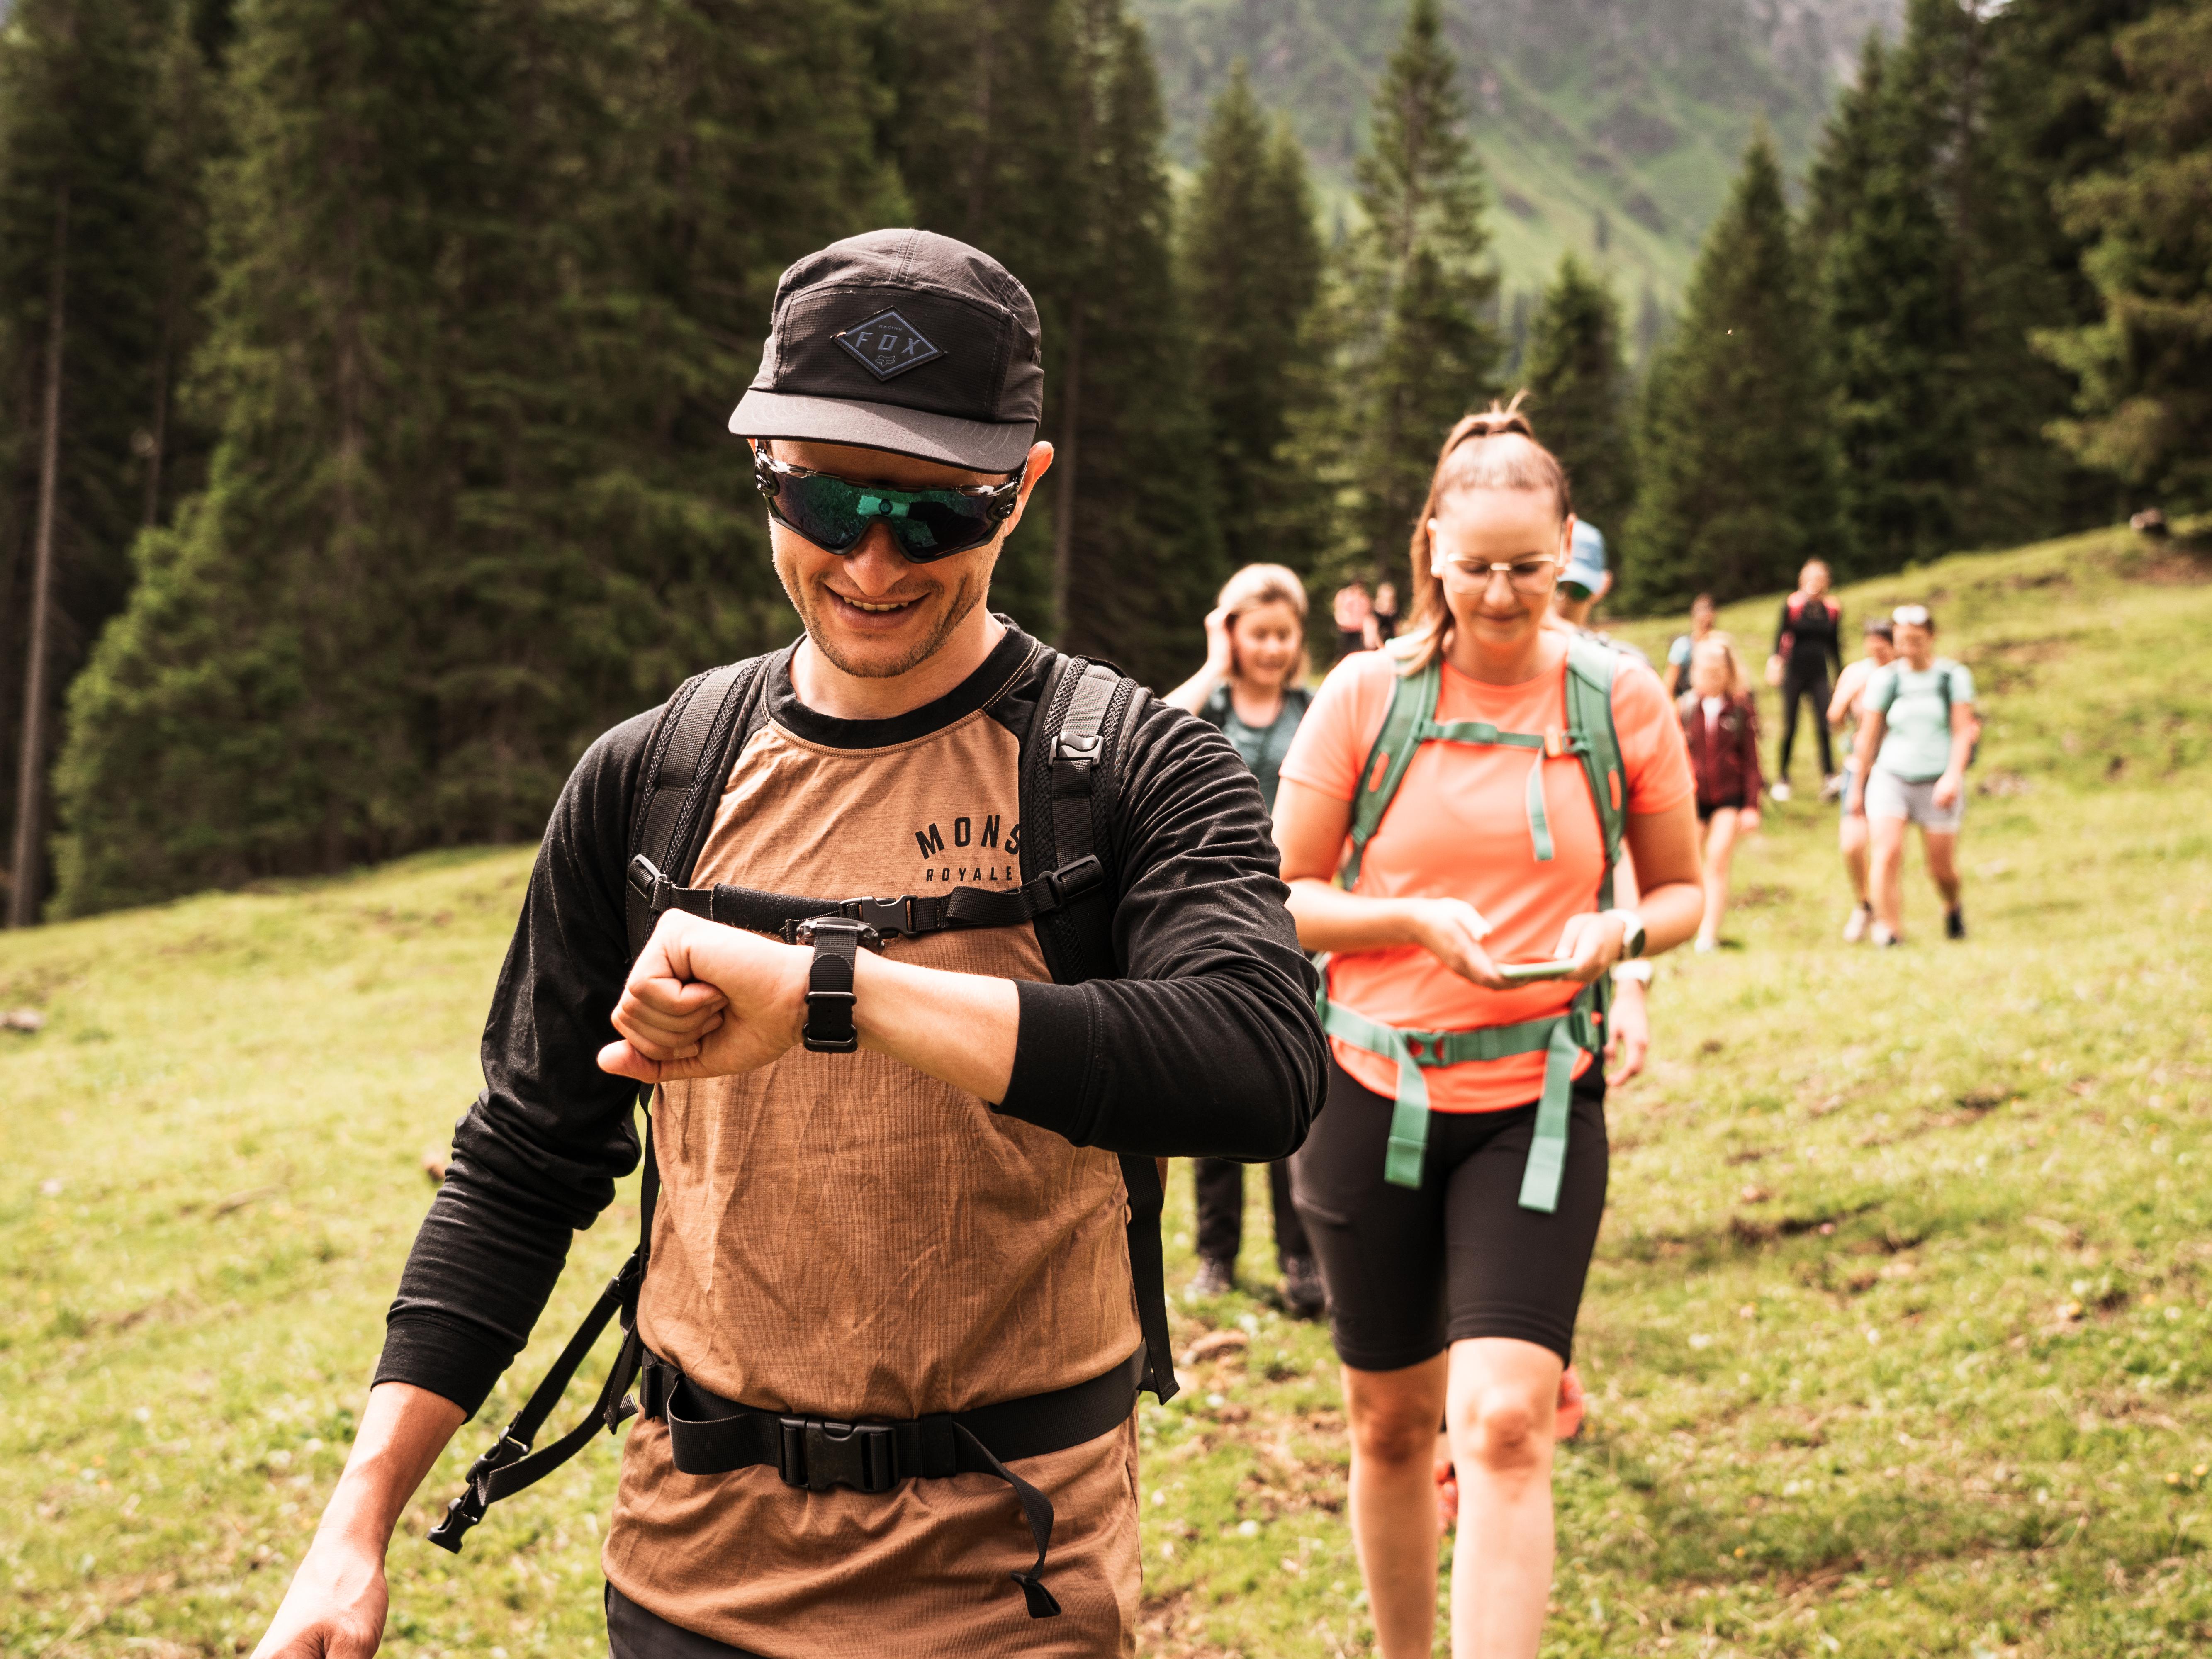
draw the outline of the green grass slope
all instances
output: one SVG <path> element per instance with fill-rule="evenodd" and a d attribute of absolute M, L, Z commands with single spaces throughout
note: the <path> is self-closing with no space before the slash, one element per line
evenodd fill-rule
<path fill-rule="evenodd" d="M 1592 1421 L 1559 1462 L 1560 1564 L 1547 1654 L 2098 1656 L 2199 1652 L 2211 1638 L 2212 1091 L 2204 913 L 2212 902 L 2210 572 L 2107 534 L 1946 563 L 1846 592 L 1849 611 L 1925 598 L 1984 684 L 1989 726 L 1965 836 L 1968 943 L 1942 944 L 1915 858 L 1903 951 L 1844 948 L 1832 813 L 1800 802 L 1778 811 L 1739 860 L 1733 950 L 1661 964 L 1652 1073 L 1612 1101 L 1614 1185 L 1581 1332 Z M 338 1467 L 378 1344 L 383 1309 L 429 1191 L 420 1166 L 475 1091 L 474 1038 L 527 869 L 524 850 L 422 858 L 348 881 L 217 896 L 0 939 L 0 1009 L 40 1008 L 46 1029 L 0 1039 L 0 1654 L 215 1656 L 248 1648 L 278 1597 Z M 1143 1407 L 1146 1654 L 1333 1656 L 1373 1650 L 1344 1518 L 1341 1403 L 1325 1337 L 1242 1294 L 1178 1307 L 1179 1342 L 1230 1333 L 1170 1406 Z M 603 1445 L 477 1529 L 458 1561 L 422 1539 L 490 1431 L 479 1421 L 435 1474 L 394 1545 L 391 1654 L 572 1657 L 597 1642 L 597 1551 L 615 1460 Z M 487 1418 L 504 1415 L 629 1245 L 634 1188 L 576 1244 L 557 1306 Z M 1177 1174 L 1170 1273 L 1189 1277 L 1188 1179 Z M 1261 1198 L 1244 1266 L 1255 1286 L 1267 1263 Z M 1771 604 L 1723 619 L 1755 639 Z M 1654 647 L 1672 629 L 1653 622 L 1623 629 Z"/>

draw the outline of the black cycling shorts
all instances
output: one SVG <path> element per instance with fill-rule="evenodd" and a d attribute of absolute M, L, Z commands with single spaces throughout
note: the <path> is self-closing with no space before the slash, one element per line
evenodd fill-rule
<path fill-rule="evenodd" d="M 1333 1341 L 1343 1363 L 1361 1370 L 1391 1371 L 1425 1362 L 1458 1340 L 1504 1336 L 1544 1346 L 1570 1361 L 1573 1330 L 1603 1211 L 1608 1167 L 1602 1064 L 1593 1064 L 1572 1088 L 1567 1154 L 1557 1211 L 1549 1214 L 1521 1207 L 1517 1200 L 1533 1133 L 1536 1103 L 1498 1111 L 1431 1114 L 1423 1183 L 1418 1190 L 1389 1184 L 1382 1176 L 1392 1100 L 1367 1090 L 1332 1060 L 1328 1102 L 1292 1163 L 1292 1192 L 1328 1291 Z"/>
<path fill-rule="evenodd" d="M 672 1624 L 626 1597 L 610 1583 L 605 1586 L 605 1599 L 611 1659 L 757 1659 L 757 1656 Z"/>

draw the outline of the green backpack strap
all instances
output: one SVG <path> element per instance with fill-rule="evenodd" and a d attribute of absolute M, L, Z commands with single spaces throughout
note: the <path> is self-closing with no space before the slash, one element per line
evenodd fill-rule
<path fill-rule="evenodd" d="M 1567 726 L 1571 744 L 1583 762 L 1601 831 L 1604 857 L 1598 908 L 1611 908 L 1613 898 L 1613 872 L 1620 858 L 1626 817 L 1626 786 L 1611 696 L 1613 676 L 1620 659 L 1611 647 L 1577 635 L 1569 640 L 1566 685 Z"/>
<path fill-rule="evenodd" d="M 1356 886 L 1367 843 L 1376 832 L 1418 749 L 1422 731 L 1433 721 L 1441 690 L 1441 665 L 1433 661 L 1419 676 L 1395 678 L 1384 722 L 1364 765 L 1353 801 L 1350 852 L 1341 872 L 1346 891 Z"/>

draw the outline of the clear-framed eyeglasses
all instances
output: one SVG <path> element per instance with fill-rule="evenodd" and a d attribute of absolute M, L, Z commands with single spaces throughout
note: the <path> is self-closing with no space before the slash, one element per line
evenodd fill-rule
<path fill-rule="evenodd" d="M 1557 583 L 1564 562 L 1556 556 L 1533 554 L 1502 562 L 1452 556 L 1435 542 L 1437 522 L 1430 520 L 1433 574 L 1450 590 L 1476 592 L 1486 587 L 1495 574 L 1504 574 L 1514 592 L 1531 596 L 1549 592 Z"/>

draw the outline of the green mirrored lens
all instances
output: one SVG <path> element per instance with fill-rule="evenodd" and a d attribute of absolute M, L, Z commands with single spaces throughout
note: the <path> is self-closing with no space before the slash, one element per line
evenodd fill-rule
<path fill-rule="evenodd" d="M 979 545 L 988 539 L 996 525 L 988 500 L 949 490 L 906 491 L 878 485 L 863 485 L 828 475 L 782 476 L 775 499 L 780 514 L 802 535 L 829 550 L 843 553 L 856 546 L 872 522 L 885 522 L 903 556 L 916 562 L 927 562 Z"/>

